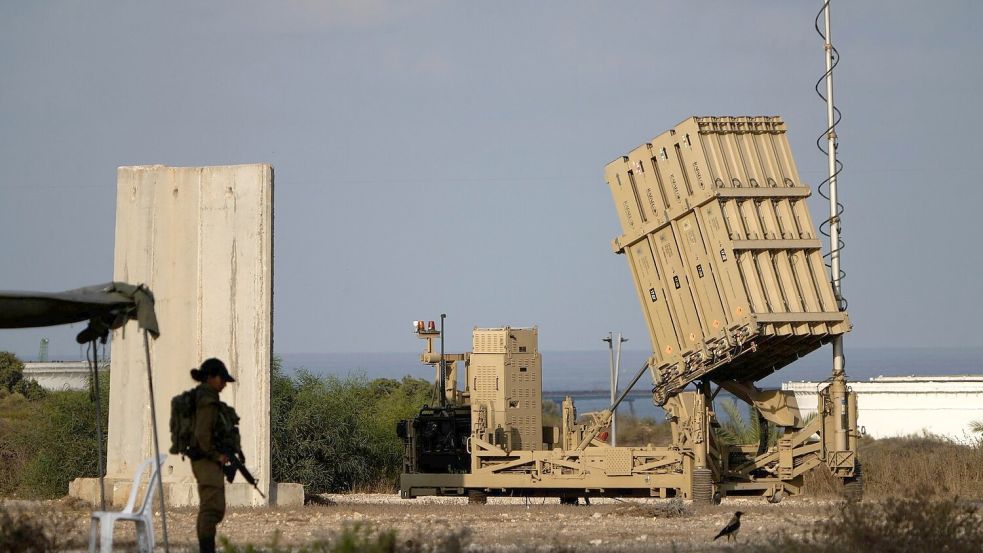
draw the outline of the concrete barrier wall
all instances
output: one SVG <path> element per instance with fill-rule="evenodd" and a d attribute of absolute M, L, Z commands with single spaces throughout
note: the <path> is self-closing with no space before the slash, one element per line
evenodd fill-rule
<path fill-rule="evenodd" d="M 983 420 L 983 376 L 977 375 L 962 376 L 938 376 L 878 377 L 865 381 L 850 382 L 849 386 L 857 393 L 858 411 L 858 423 L 868 435 L 877 438 L 917 435 L 925 433 L 946 437 L 956 441 L 966 441 L 976 438 L 970 431 L 970 423 Z M 817 382 L 786 382 L 781 389 L 793 392 L 804 417 L 817 412 L 818 390 L 827 384 Z"/>
<path fill-rule="evenodd" d="M 34 380 L 44 389 L 53 391 L 72 390 L 89 390 L 90 384 L 90 371 L 89 364 L 83 360 L 78 362 L 25 362 L 24 378 Z M 100 360 L 99 370 L 101 374 L 109 370 L 109 364 Z"/>
<path fill-rule="evenodd" d="M 210 356 L 222 359 L 236 378 L 220 396 L 241 415 L 242 444 L 248 465 L 267 495 L 270 488 L 270 379 L 272 344 L 272 234 L 273 170 L 269 164 L 192 168 L 156 166 L 122 167 L 118 169 L 116 238 L 114 280 L 147 284 L 154 293 L 161 336 L 150 343 L 161 453 L 170 447 L 169 420 L 171 397 L 195 385 L 188 371 Z M 153 454 L 143 337 L 133 322 L 114 332 L 106 478 L 130 480 L 139 463 Z M 194 485 L 189 462 L 171 454 L 163 469 L 164 483 Z M 251 505 L 265 504 L 258 494 L 252 491 Z"/>

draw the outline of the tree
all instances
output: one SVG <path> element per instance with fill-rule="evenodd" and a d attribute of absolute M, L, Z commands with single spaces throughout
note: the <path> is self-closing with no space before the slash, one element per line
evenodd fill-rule
<path fill-rule="evenodd" d="M 8 391 L 13 391 L 14 387 L 23 379 L 24 364 L 17 356 L 10 352 L 4 351 L 0 351 L 0 386 Z"/>
<path fill-rule="evenodd" d="M 743 414 L 735 401 L 725 398 L 720 405 L 728 420 L 721 422 L 717 432 L 718 438 L 725 443 L 733 445 L 739 445 L 760 444 L 763 434 L 767 436 L 766 445 L 773 445 L 777 442 L 778 434 L 776 429 L 760 416 L 752 406 L 747 405 L 747 417 Z"/>

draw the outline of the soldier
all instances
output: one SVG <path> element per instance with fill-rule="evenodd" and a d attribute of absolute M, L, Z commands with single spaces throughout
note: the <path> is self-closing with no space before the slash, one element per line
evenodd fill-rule
<path fill-rule="evenodd" d="M 192 470 L 197 482 L 200 505 L 197 521 L 197 534 L 201 553 L 211 553 L 215 551 L 215 541 L 218 523 L 223 519 L 225 511 L 225 493 L 223 468 L 229 461 L 227 456 L 217 450 L 216 446 L 226 438 L 223 434 L 227 427 L 222 421 L 222 404 L 219 399 L 219 393 L 225 388 L 227 383 L 235 381 L 221 360 L 214 358 L 209 358 L 202 363 L 199 369 L 191 369 L 191 377 L 201 383 L 197 388 L 197 402 L 193 441 Z"/>

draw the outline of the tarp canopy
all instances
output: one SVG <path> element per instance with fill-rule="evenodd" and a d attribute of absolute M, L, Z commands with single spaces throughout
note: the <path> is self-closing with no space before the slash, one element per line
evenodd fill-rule
<path fill-rule="evenodd" d="M 22 291 L 0 291 L 0 328 L 23 328 L 58 325 L 86 321 L 90 322 L 89 326 L 77 336 L 80 344 L 99 338 L 105 340 L 109 330 L 121 327 L 130 319 L 136 319 L 140 327 L 156 338 L 160 335 L 154 308 L 154 299 L 151 291 L 142 285 L 135 285 L 119 282 L 106 283 L 57 293 Z"/>
<path fill-rule="evenodd" d="M 81 288 L 58 293 L 23 291 L 0 291 L 0 328 L 24 328 L 49 326 L 88 321 L 88 326 L 76 337 L 79 343 L 91 342 L 93 346 L 90 368 L 92 372 L 91 384 L 94 388 L 98 458 L 98 475 L 102 511 L 106 510 L 102 443 L 103 444 L 99 396 L 98 361 L 97 348 L 93 347 L 98 339 L 105 344 L 109 330 L 122 327 L 131 319 L 137 320 L 139 327 L 144 330 L 144 345 L 147 352 L 147 368 L 155 458 L 157 462 L 157 485 L 160 499 L 165 551 L 169 551 L 163 490 L 160 467 L 161 457 L 159 451 L 155 407 L 147 335 L 159 337 L 159 329 L 154 308 L 154 296 L 146 286 L 116 282 Z"/>

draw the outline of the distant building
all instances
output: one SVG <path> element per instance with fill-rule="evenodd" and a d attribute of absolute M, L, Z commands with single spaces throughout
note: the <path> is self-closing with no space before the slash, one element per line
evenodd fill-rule
<path fill-rule="evenodd" d="M 859 381 L 849 382 L 850 388 L 857 393 L 858 411 L 858 425 L 871 437 L 882 438 L 928 433 L 961 441 L 973 436 L 969 429 L 971 422 L 983 420 L 983 375 L 968 375 L 964 376 L 878 376 L 865 382 Z M 793 392 L 804 417 L 817 411 L 817 391 L 828 383 L 799 381 L 782 383 L 782 389 Z"/>
<path fill-rule="evenodd" d="M 34 379 L 42 388 L 53 391 L 70 390 L 87 390 L 89 386 L 89 377 L 90 371 L 88 362 L 83 361 L 73 361 L 69 362 L 25 362 L 24 379 Z M 109 371 L 109 363 L 100 361 L 100 373 Z"/>

